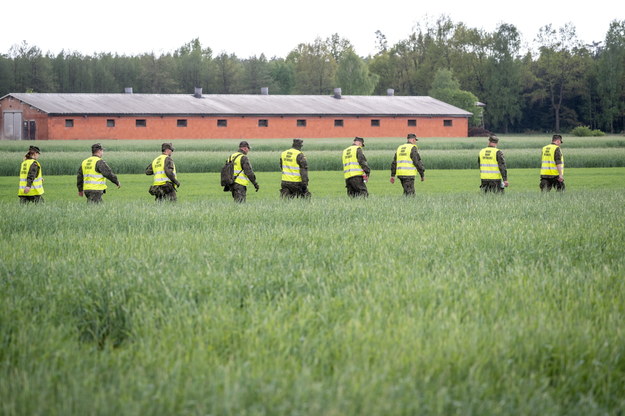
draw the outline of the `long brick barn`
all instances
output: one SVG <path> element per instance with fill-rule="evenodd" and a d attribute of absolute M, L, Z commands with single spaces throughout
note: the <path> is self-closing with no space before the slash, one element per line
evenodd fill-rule
<path fill-rule="evenodd" d="M 338 88 L 333 95 L 269 95 L 266 88 L 256 95 L 203 95 L 200 88 L 193 94 L 134 94 L 130 91 L 120 94 L 13 93 L 0 97 L 0 134 L 2 139 L 15 140 L 63 140 L 148 139 L 169 140 L 173 139 L 252 138 L 341 138 L 358 136 L 369 137 L 403 137 L 412 131 L 420 137 L 466 137 L 468 133 L 468 121 L 471 113 L 427 96 L 395 96 L 390 89 L 386 96 L 343 96 Z"/>

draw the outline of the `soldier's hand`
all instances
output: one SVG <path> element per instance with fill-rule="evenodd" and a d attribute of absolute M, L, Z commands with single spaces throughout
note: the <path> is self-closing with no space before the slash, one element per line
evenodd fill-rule
<path fill-rule="evenodd" d="M 259 184 L 257 183 L 254 184 L 255 190 L 257 193 L 259 189 Z"/>
<path fill-rule="evenodd" d="M 117 186 L 118 190 L 121 186 L 121 183 L 118 183 Z"/>
<path fill-rule="evenodd" d="M 30 192 L 31 188 L 32 187 L 28 187 L 28 186 L 24 188 L 24 193 L 26 194 Z"/>
<path fill-rule="evenodd" d="M 79 191 L 78 194 L 79 197 L 83 197 L 83 191 Z"/>
<path fill-rule="evenodd" d="M 425 177 L 424 176 L 422 177 L 421 178 L 422 183 L 424 180 L 425 182 Z"/>
<path fill-rule="evenodd" d="M 305 193 L 307 192 L 307 185 L 303 185 L 302 188 L 302 192 Z"/>
<path fill-rule="evenodd" d="M 179 183 L 181 182 L 177 182 L 176 185 L 177 188 L 179 188 L 181 184 Z"/>
<path fill-rule="evenodd" d="M 390 183 L 393 184 L 395 183 L 395 178 L 394 177 L 390 177 Z"/>

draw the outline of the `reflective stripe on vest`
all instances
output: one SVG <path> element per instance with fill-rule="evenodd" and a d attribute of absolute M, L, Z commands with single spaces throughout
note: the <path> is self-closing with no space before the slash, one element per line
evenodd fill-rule
<path fill-rule="evenodd" d="M 302 152 L 296 149 L 290 149 L 285 151 L 281 154 L 282 166 L 282 176 L 281 180 L 288 182 L 302 182 L 302 179 L 300 171 L 300 167 L 297 162 L 297 158 Z"/>
<path fill-rule="evenodd" d="M 164 165 L 167 155 L 162 154 L 153 160 L 152 164 L 152 168 L 154 175 L 153 186 L 163 185 L 171 180 L 167 176 L 164 170 Z M 176 177 L 176 169 L 174 164 L 173 172 Z"/>
<path fill-rule="evenodd" d="M 107 187 L 106 180 L 102 174 L 96 172 L 96 163 L 101 160 L 98 156 L 93 156 L 86 159 L 82 162 L 83 183 L 83 190 L 105 190 Z"/>
<path fill-rule="evenodd" d="M 352 145 L 343 151 L 342 159 L 344 172 L 344 178 L 346 179 L 357 176 L 364 176 L 364 171 L 359 164 L 357 157 L 357 151 L 360 146 Z"/>
<path fill-rule="evenodd" d="M 481 150 L 479 154 L 480 164 L 480 179 L 491 180 L 502 179 L 501 173 L 499 167 L 496 156 L 498 149 L 495 147 L 490 147 L 490 146 Z"/>
<path fill-rule="evenodd" d="M 411 143 L 407 143 L 398 147 L 396 154 L 396 176 L 417 176 L 417 170 L 410 156 L 413 147 L 417 149 L 417 146 Z"/>
<path fill-rule="evenodd" d="M 243 170 L 241 160 L 244 155 L 240 152 L 236 152 L 230 156 L 231 162 L 236 156 L 241 155 L 241 156 L 236 158 L 234 162 L 234 173 L 235 183 L 246 186 L 250 183 L 249 179 Z"/>
<path fill-rule="evenodd" d="M 559 176 L 555 159 L 555 154 L 556 150 L 559 146 L 553 144 L 545 146 L 542 150 L 542 158 L 540 175 Z M 562 169 L 564 169 L 564 157 L 565 156 L 561 155 Z"/>
<path fill-rule="evenodd" d="M 43 184 L 42 171 L 41 166 L 37 160 L 33 159 L 28 159 L 22 162 L 20 170 L 20 178 L 18 192 L 18 196 L 33 196 L 40 195 L 44 193 Z M 38 173 L 36 177 L 33 181 L 28 194 L 24 193 L 24 190 L 27 186 L 27 176 L 30 169 L 33 163 L 40 167 Z"/>

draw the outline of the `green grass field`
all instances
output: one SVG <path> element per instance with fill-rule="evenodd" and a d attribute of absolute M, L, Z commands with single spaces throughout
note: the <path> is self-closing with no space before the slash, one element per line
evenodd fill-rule
<path fill-rule="evenodd" d="M 76 196 L 75 175 L 45 176 L 46 203 L 22 207 L 17 201 L 17 177 L 0 176 L 0 414 L 5 415 L 451 415 L 619 415 L 625 411 L 625 167 L 566 169 L 567 193 L 540 194 L 537 169 L 510 168 L 508 189 L 504 195 L 481 195 L 478 169 L 429 169 L 414 198 L 401 197 L 401 185 L 388 183 L 388 170 L 372 172 L 368 200 L 347 199 L 341 172 L 311 171 L 312 201 L 278 199 L 279 172 L 259 172 L 260 191 L 248 193 L 248 204 L 237 205 L 218 186 L 218 174 L 181 172 L 178 204 L 155 204 L 147 192 L 151 177 L 120 173 L 122 188 L 111 187 L 102 206 L 91 206 Z"/>

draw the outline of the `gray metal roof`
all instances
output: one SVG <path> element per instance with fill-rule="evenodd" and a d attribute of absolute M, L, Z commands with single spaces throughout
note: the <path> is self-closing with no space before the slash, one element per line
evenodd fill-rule
<path fill-rule="evenodd" d="M 11 93 L 1 99 L 10 96 L 51 115 L 206 115 L 210 116 L 253 115 L 319 116 L 326 115 L 359 116 L 426 116 L 470 117 L 472 113 L 427 96 L 354 96 L 344 95 L 339 99 L 329 95 L 204 95 L 200 98 L 184 94 L 80 94 L 48 93 Z"/>

